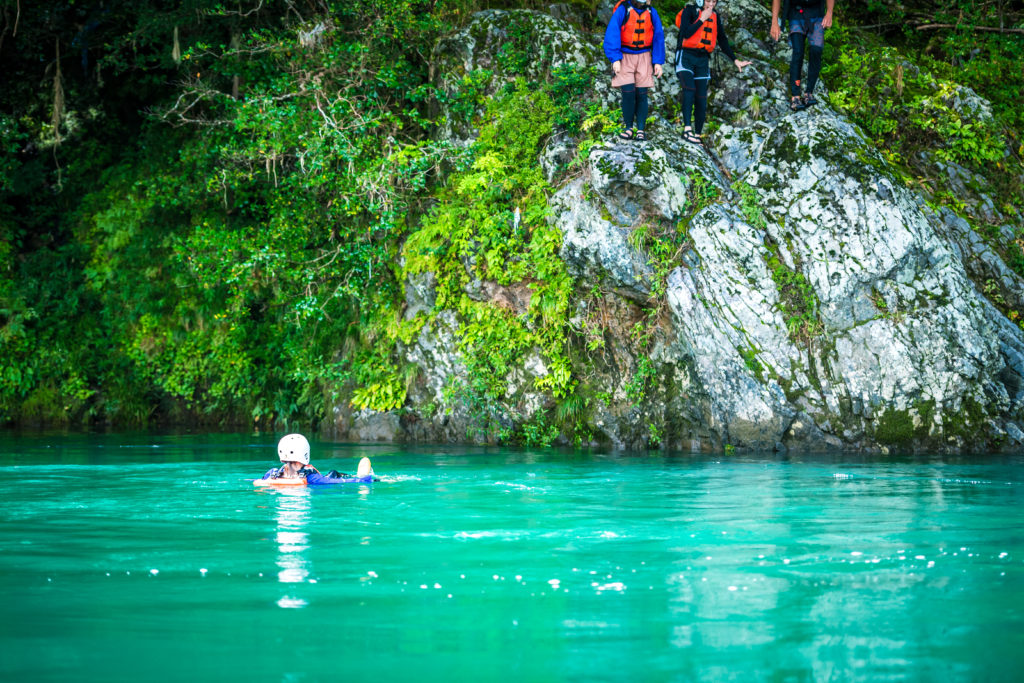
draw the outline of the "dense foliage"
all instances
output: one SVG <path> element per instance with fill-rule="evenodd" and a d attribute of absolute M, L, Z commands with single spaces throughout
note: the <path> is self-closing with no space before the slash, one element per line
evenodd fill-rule
<path fill-rule="evenodd" d="M 367 7 L 351 2 L 300 7 L 284 2 L 259 4 L 244 11 L 203 3 L 165 9 L 162 3 L 129 3 L 92 11 L 54 4 L 49 12 L 24 11 L 16 40 L 41 46 L 17 62 L 28 82 L 34 58 L 46 63 L 56 96 L 23 87 L 6 102 L 2 242 L 5 253 L 2 290 L 4 365 L 0 381 L 0 418 L 142 420 L 157 416 L 317 416 L 324 408 L 323 390 L 335 390 L 351 377 L 353 357 L 373 346 L 364 319 L 396 300 L 389 266 L 414 198 L 449 152 L 443 144 L 430 144 L 424 135 L 427 62 L 432 41 L 464 8 L 458 3 L 375 2 L 374 22 L 365 22 Z M 32 40 L 49 32 L 54 40 Z"/>
<path fill-rule="evenodd" d="M 518 425 L 515 436 L 529 442 L 547 442 L 586 402 L 567 347 L 572 282 L 557 256 L 559 237 L 543 219 L 550 188 L 532 159 L 555 130 L 577 134 L 582 155 L 608 121 L 585 101 L 593 74 L 571 69 L 548 72 L 540 84 L 507 78 L 485 110 L 478 95 L 495 74 L 469 73 L 457 94 L 439 92 L 430 84 L 431 52 L 437 39 L 485 7 L 546 5 L 465 0 L 265 1 L 230 6 L 203 1 L 0 2 L 0 56 L 5 66 L 0 127 L 0 422 L 298 421 L 317 422 L 338 402 L 378 410 L 401 407 L 416 370 L 396 365 L 394 350 L 433 318 L 404 319 L 401 280 L 425 269 L 437 274 L 439 301 L 465 318 L 458 342 L 471 370 L 466 385 L 449 387 L 451 398 L 476 407 L 486 438 L 513 436 L 487 412 L 504 391 L 503 376 L 529 353 L 540 352 L 550 372 L 534 387 L 550 396 L 550 421 Z M 977 33 L 973 25 L 1021 27 L 1010 3 L 849 3 L 827 59 L 836 105 L 849 113 L 901 162 L 926 149 L 986 173 L 1020 159 L 1004 157 L 1005 139 L 1020 147 L 1023 37 L 1013 33 Z M 530 297 L 523 315 L 466 296 L 471 276 L 505 286 L 526 283 Z M 440 123 L 437 104 L 445 98 L 454 116 L 476 117 L 481 138 L 466 150 L 430 136 Z M 992 101 L 992 119 L 965 120 L 946 95 L 965 82 Z M 1008 211 L 1021 212 L 1020 189 L 991 172 Z M 909 30 L 910 18 L 930 13 L 934 23 L 953 23 L 954 29 Z M 570 2 L 588 30 L 596 24 L 595 1 Z M 522 55 L 512 43 L 501 58 L 511 74 Z M 667 22 L 684 2 L 658 4 Z M 635 395 L 641 395 L 649 368 L 638 368 Z M 855 29 L 885 23 L 883 31 Z"/>

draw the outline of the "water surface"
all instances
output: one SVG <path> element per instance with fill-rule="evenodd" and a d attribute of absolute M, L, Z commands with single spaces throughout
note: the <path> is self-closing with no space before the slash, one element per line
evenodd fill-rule
<path fill-rule="evenodd" d="M 372 447 L 313 442 L 314 465 L 352 471 L 358 457 L 369 455 L 382 482 L 325 489 L 254 491 L 250 482 L 275 462 L 273 435 L 4 436 L 0 442 L 0 575 L 5 597 L 0 620 L 0 680 L 486 680 L 773 680 L 1019 680 L 1024 652 L 1024 457 L 863 459 L 820 456 L 622 456 L 544 451 Z"/>

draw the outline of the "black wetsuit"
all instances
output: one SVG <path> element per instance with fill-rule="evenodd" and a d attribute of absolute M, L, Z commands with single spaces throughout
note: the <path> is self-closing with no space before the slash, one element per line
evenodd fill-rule
<path fill-rule="evenodd" d="M 676 74 L 681 86 L 680 96 L 685 126 L 691 126 L 691 111 L 693 116 L 693 128 L 695 133 L 701 134 L 706 118 L 708 85 L 710 80 L 710 53 L 703 49 L 682 47 L 682 42 L 701 29 L 702 24 L 699 20 L 700 10 L 694 5 L 688 5 L 683 10 L 680 21 L 679 36 L 677 41 L 675 62 Z M 716 43 L 731 61 L 736 59 L 729 42 L 720 17 L 716 11 L 717 20 Z"/>

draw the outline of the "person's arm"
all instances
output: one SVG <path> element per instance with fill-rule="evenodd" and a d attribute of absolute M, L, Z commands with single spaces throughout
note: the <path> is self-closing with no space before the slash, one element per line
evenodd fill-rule
<path fill-rule="evenodd" d="M 720 15 L 717 15 L 717 21 L 718 25 L 717 32 L 717 42 L 723 53 L 733 62 L 737 61 L 736 57 L 732 49 Z"/>
<path fill-rule="evenodd" d="M 624 2 L 613 14 L 606 29 L 603 44 L 603 49 L 606 56 L 612 64 L 613 70 L 617 73 L 622 58 L 621 41 L 621 29 L 625 8 Z"/>
<path fill-rule="evenodd" d="M 824 17 L 822 21 L 822 28 L 830 28 L 833 22 L 833 18 L 834 0 L 826 0 L 826 12 Z"/>
<path fill-rule="evenodd" d="M 664 29 L 661 23 L 660 17 L 655 9 L 651 7 L 651 16 L 654 32 L 652 50 L 652 60 L 654 75 L 656 78 L 662 76 L 663 66 L 665 59 L 665 40 Z"/>
<path fill-rule="evenodd" d="M 341 483 L 339 480 L 330 478 L 322 474 L 318 471 L 314 471 L 307 474 L 306 479 L 307 485 L 313 485 L 337 483 Z"/>
<path fill-rule="evenodd" d="M 732 49 L 720 17 L 719 15 L 718 20 L 718 33 L 717 31 L 718 44 L 724 53 L 734 64 L 740 71 L 745 67 L 752 63 L 749 61 L 740 61 L 735 55 Z"/>
<path fill-rule="evenodd" d="M 326 476 L 318 472 L 312 472 L 307 475 L 306 480 L 307 485 L 330 485 L 360 483 L 368 483 L 378 480 L 372 475 L 360 477 L 356 475 L 343 475 L 339 477 L 332 477 Z"/>
<path fill-rule="evenodd" d="M 699 14 L 695 6 L 691 5 L 687 5 L 684 9 L 679 28 L 679 38 L 678 45 L 681 46 L 682 41 L 689 38 L 701 28 L 702 24 L 699 18 Z"/>
<path fill-rule="evenodd" d="M 772 0 L 772 13 L 770 29 L 770 36 L 772 40 L 777 41 L 780 39 L 781 31 L 779 24 L 779 16 L 781 0 Z M 833 2 L 835 0 L 828 0 L 829 2 Z"/>

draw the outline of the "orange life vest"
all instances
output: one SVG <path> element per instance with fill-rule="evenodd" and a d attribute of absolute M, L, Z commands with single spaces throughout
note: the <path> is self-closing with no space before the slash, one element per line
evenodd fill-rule
<path fill-rule="evenodd" d="M 625 10 L 626 14 L 626 19 L 622 25 L 620 34 L 621 46 L 636 50 L 646 49 L 653 46 L 654 30 L 652 22 L 652 16 L 649 5 L 643 12 L 638 12 L 631 6 L 627 6 Z"/>
<path fill-rule="evenodd" d="M 717 41 L 717 13 L 713 11 L 709 20 L 703 22 L 701 27 L 693 34 L 682 42 L 682 47 L 685 48 L 706 50 L 709 53 L 713 52 Z"/>

